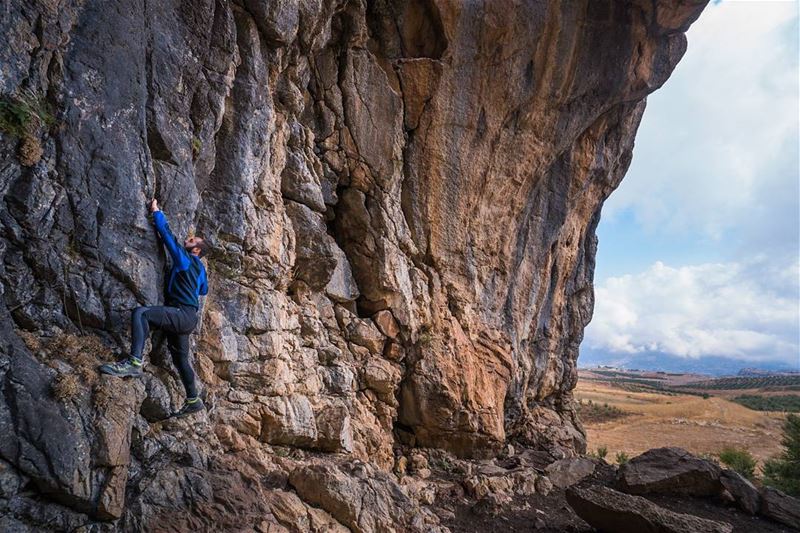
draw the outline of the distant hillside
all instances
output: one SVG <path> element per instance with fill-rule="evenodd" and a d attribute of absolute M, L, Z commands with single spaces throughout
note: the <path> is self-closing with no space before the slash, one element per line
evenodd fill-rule
<path fill-rule="evenodd" d="M 580 368 L 586 368 L 604 365 L 620 368 L 682 373 L 692 373 L 707 374 L 715 376 L 754 375 L 766 375 L 774 373 L 785 373 L 800 370 L 798 367 L 792 367 L 782 361 L 764 361 L 742 360 L 718 356 L 711 356 L 696 358 L 681 357 L 657 352 L 647 352 L 631 354 L 613 354 L 581 347 L 578 363 Z"/>
<path fill-rule="evenodd" d="M 800 372 L 792 371 L 782 371 L 768 370 L 761 368 L 742 368 L 737 374 L 738 376 L 743 377 L 751 377 L 768 376 L 773 375 L 777 373 L 786 374 L 800 374 Z"/>
<path fill-rule="evenodd" d="M 688 383 L 682 386 L 690 389 L 717 390 L 760 389 L 768 388 L 778 390 L 784 389 L 796 391 L 800 391 L 800 374 L 780 374 L 725 378 Z"/>

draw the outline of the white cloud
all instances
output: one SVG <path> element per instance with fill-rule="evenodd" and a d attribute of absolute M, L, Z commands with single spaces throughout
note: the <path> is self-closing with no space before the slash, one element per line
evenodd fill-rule
<path fill-rule="evenodd" d="M 800 312 L 797 305 L 800 292 L 800 261 L 775 267 L 761 257 L 745 262 L 711 263 L 673 268 L 658 261 L 642 273 L 609 278 L 596 289 L 596 306 L 593 320 L 587 328 L 584 343 L 591 348 L 621 354 L 654 351 L 685 357 L 719 356 L 760 361 L 782 361 L 797 366 L 799 350 Z"/>
<path fill-rule="evenodd" d="M 631 170 L 604 207 L 603 216 L 610 218 L 623 209 L 632 209 L 636 220 L 649 232 L 663 232 L 679 235 L 703 235 L 743 253 L 770 248 L 797 255 L 800 187 L 798 183 L 798 4 L 794 2 L 725 2 L 709 5 L 688 33 L 689 49 L 664 88 L 651 95 L 637 139 Z"/>
<path fill-rule="evenodd" d="M 717 356 L 753 361 L 781 361 L 797 369 L 800 362 L 800 137 L 798 121 L 798 2 L 730 2 L 709 5 L 689 32 L 689 50 L 664 87 L 651 96 L 637 138 L 631 170 L 604 206 L 601 227 L 613 228 L 599 240 L 598 265 L 606 261 L 604 242 L 614 241 L 614 271 L 627 273 L 666 255 L 671 266 L 659 261 L 640 273 L 597 279 L 596 307 L 583 344 L 588 353 L 618 354 L 621 361 L 654 352 L 694 359 Z M 687 257 L 704 257 L 702 265 L 678 266 L 693 261 Z"/>

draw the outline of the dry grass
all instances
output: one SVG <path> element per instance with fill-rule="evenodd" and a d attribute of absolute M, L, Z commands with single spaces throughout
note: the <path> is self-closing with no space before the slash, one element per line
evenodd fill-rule
<path fill-rule="evenodd" d="M 97 378 L 97 366 L 99 361 L 103 361 L 110 350 L 98 337 L 91 335 L 80 336 L 71 334 L 61 334 L 52 338 L 47 344 L 44 350 L 49 358 L 65 361 L 73 367 L 85 383 L 93 383 Z"/>
<path fill-rule="evenodd" d="M 54 369 L 60 369 L 56 362 L 61 361 L 70 365 L 81 379 L 89 383 L 93 382 L 97 376 L 96 368 L 99 363 L 106 361 L 111 350 L 99 337 L 92 335 L 78 335 L 62 333 L 49 338 L 39 336 L 31 332 L 20 330 L 15 331 L 31 353 L 35 355 L 40 362 Z"/>
<path fill-rule="evenodd" d="M 666 395 L 653 392 L 634 392 L 622 390 L 607 383 L 580 381 L 574 393 L 577 399 L 601 404 L 605 403 L 637 416 L 600 423 L 587 423 L 588 449 L 594 449 L 605 445 L 612 456 L 621 451 L 633 457 L 650 448 L 666 446 L 680 446 L 696 454 L 718 454 L 726 445 L 749 450 L 760 462 L 778 452 L 783 416 L 777 413 L 754 411 L 720 397 L 703 398 L 698 396 L 682 395 Z"/>
<path fill-rule="evenodd" d="M 16 333 L 21 338 L 28 349 L 30 351 L 33 353 L 39 352 L 42 348 L 41 340 L 38 336 L 31 332 L 24 330 L 17 330 Z"/>
<path fill-rule="evenodd" d="M 82 392 L 91 390 L 91 401 L 94 408 L 103 413 L 115 401 L 113 388 L 107 384 L 103 384 L 99 379 L 97 365 L 106 362 L 111 351 L 98 336 L 89 335 L 59 334 L 49 339 L 41 338 L 30 332 L 18 331 L 18 335 L 22 338 L 29 350 L 36 355 L 40 362 L 59 371 L 59 375 L 54 379 L 51 385 L 52 394 L 59 401 L 66 402 L 78 397 Z M 74 371 L 63 373 L 63 363 L 67 363 Z"/>
<path fill-rule="evenodd" d="M 30 167 L 36 165 L 41 159 L 43 155 L 43 148 L 40 139 L 34 135 L 26 134 L 22 139 L 20 144 L 18 153 L 21 165 Z"/>
<path fill-rule="evenodd" d="M 65 402 L 69 401 L 77 397 L 83 388 L 75 375 L 71 374 L 59 374 L 53 381 L 51 385 L 51 389 L 55 398 L 60 401 Z"/>
<path fill-rule="evenodd" d="M 0 96 L 0 131 L 21 139 L 18 154 L 21 164 L 25 166 L 32 166 L 39 162 L 43 154 L 40 137 L 42 133 L 56 122 L 49 104 L 44 97 L 31 91 L 24 91 L 14 96 Z"/>

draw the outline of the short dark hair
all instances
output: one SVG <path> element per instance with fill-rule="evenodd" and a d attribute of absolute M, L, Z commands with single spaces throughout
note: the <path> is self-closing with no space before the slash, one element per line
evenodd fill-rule
<path fill-rule="evenodd" d="M 200 241 L 195 244 L 194 248 L 198 248 L 200 249 L 198 257 L 203 258 L 210 250 L 210 246 L 206 243 L 205 238 L 199 237 Z"/>

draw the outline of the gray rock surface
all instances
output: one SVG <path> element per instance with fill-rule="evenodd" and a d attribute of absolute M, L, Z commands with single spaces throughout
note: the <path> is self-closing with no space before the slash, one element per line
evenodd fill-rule
<path fill-rule="evenodd" d="M 642 497 L 625 494 L 606 487 L 599 486 L 585 487 L 575 486 L 567 490 L 567 500 L 569 504 L 581 518 L 600 531 L 615 532 L 665 533 L 730 533 L 734 530 L 730 524 L 701 518 L 690 515 L 678 513 L 662 508 Z"/>
<path fill-rule="evenodd" d="M 720 481 L 725 490 L 729 493 L 739 507 L 751 515 L 755 514 L 759 511 L 761 499 L 758 489 L 749 480 L 732 470 L 723 470 L 720 476 Z"/>
<path fill-rule="evenodd" d="M 760 513 L 772 519 L 794 528 L 800 529 L 800 500 L 786 494 L 779 490 L 768 487 L 764 487 L 761 491 L 761 504 Z"/>
<path fill-rule="evenodd" d="M 549 479 L 556 488 L 565 488 L 577 483 L 594 472 L 595 468 L 595 464 L 591 459 L 584 457 L 576 457 L 557 461 L 548 466 L 545 471 Z"/>
<path fill-rule="evenodd" d="M 721 468 L 713 463 L 699 458 L 680 448 L 674 447 L 664 447 L 650 450 L 630 460 L 619 468 L 616 484 L 618 489 L 631 494 L 682 494 L 698 496 L 710 496 L 719 494 L 723 488 L 720 480 Z"/>

